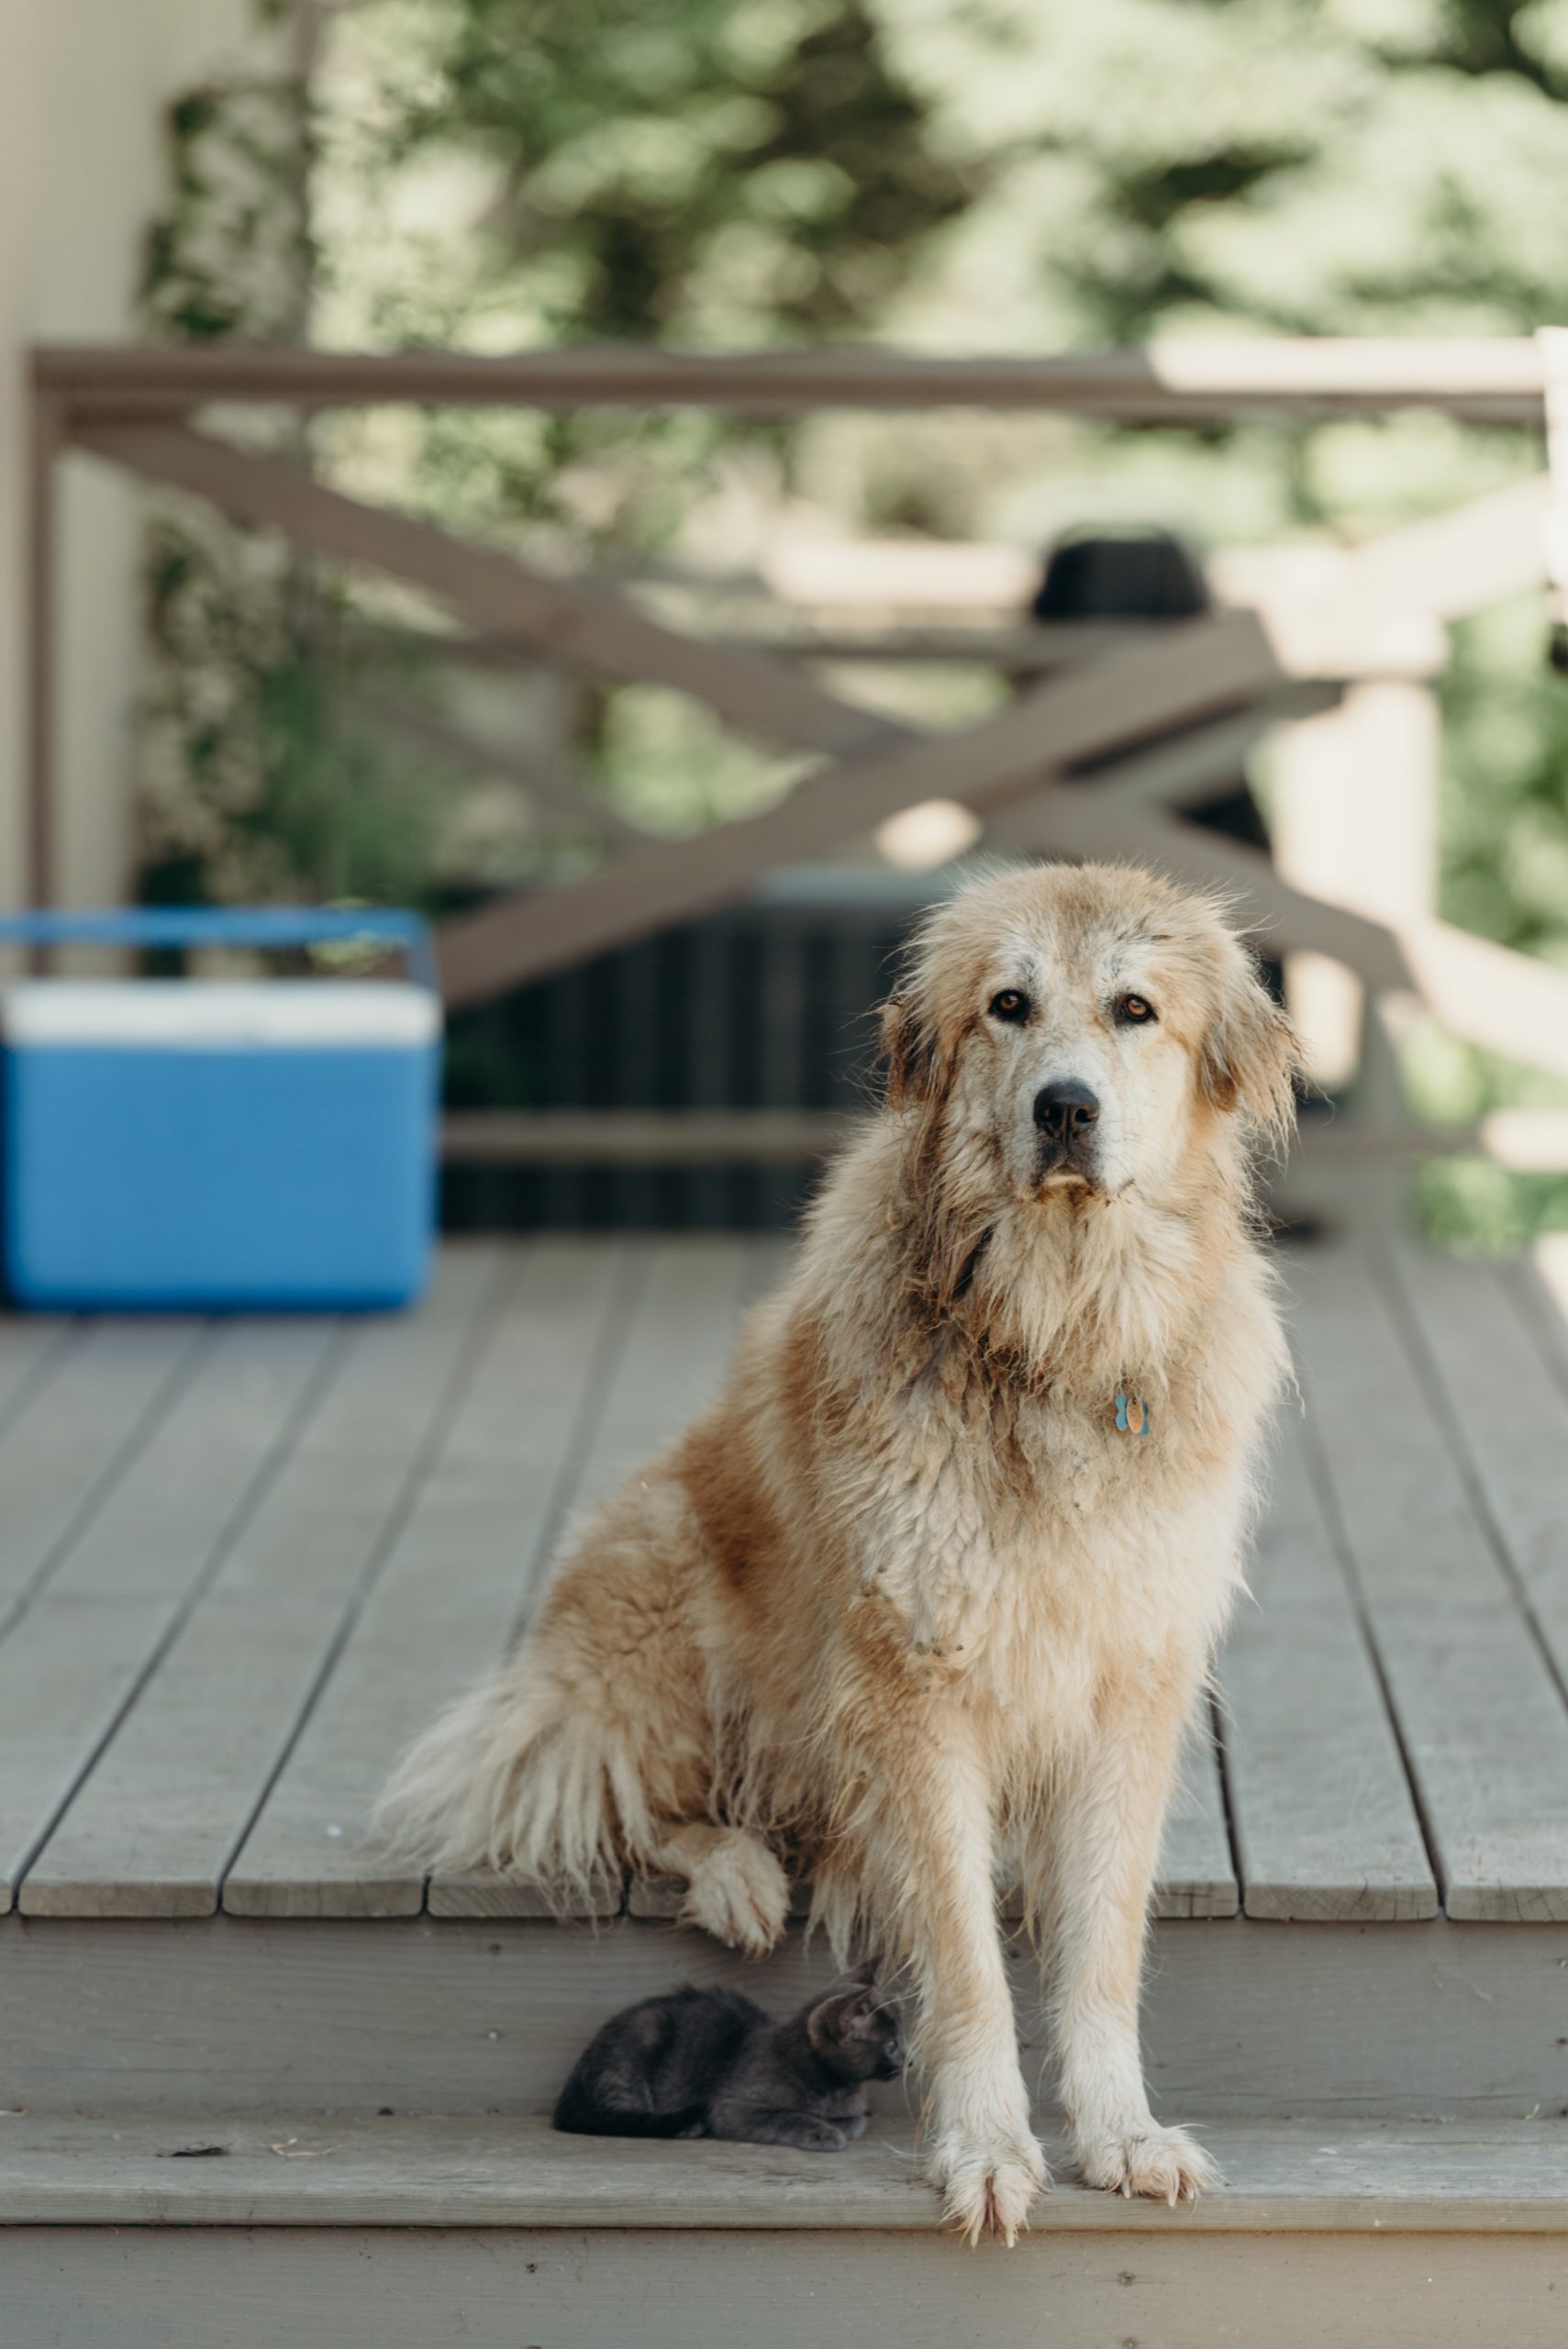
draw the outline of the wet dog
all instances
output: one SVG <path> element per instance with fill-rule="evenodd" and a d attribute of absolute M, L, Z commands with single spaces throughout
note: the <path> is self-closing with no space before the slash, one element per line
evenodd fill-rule
<path fill-rule="evenodd" d="M 383 1813 L 404 1847 L 433 1868 L 497 1867 L 543 1881 L 593 1881 L 624 1866 L 682 1876 L 687 1918 L 754 1954 L 781 1933 L 788 1903 L 781 1850 L 812 1871 L 816 1910 L 841 1952 L 861 1938 L 906 1973 L 926 2087 L 923 2160 L 962 2229 L 1013 2238 L 1046 2179 L 1020 2065 L 996 1909 L 997 1868 L 1017 1872 L 1047 1957 L 1062 2099 L 1081 2174 L 1098 2187 L 1176 2200 L 1210 2176 L 1200 2148 L 1151 2116 L 1140 2071 L 1137 2017 L 1146 1910 L 1178 1747 L 1236 1587 L 1258 1435 L 1284 1374 L 1282 1336 L 1254 1228 L 1250 1168 L 1255 1144 L 1286 1130 L 1296 1056 L 1289 1027 L 1213 905 L 1137 870 L 1040 866 L 986 878 L 929 916 L 885 1013 L 886 1099 L 827 1178 L 791 1284 L 751 1316 L 724 1397 L 595 1515 L 557 1564 L 512 1660 L 429 1731 L 396 1774 Z"/>

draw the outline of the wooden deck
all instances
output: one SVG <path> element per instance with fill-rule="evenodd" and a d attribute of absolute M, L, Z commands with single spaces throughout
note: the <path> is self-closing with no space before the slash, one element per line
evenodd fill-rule
<path fill-rule="evenodd" d="M 0 1882 L 24 1919 L 537 1917 L 526 1888 L 399 1876 L 363 1841 L 363 1810 L 387 1765 L 417 1726 L 502 1647 L 560 1528 L 717 1387 L 738 1316 L 783 1266 L 776 1241 L 558 1239 L 450 1248 L 426 1309 L 407 1321 L 12 1323 L 0 1330 Z M 1162 1916 L 1314 1920 L 1568 1920 L 1568 1346 L 1546 1289 L 1524 1269 L 1466 1267 L 1408 1251 L 1374 1262 L 1339 1247 L 1286 1258 L 1305 1408 L 1286 1416 L 1246 1604 L 1224 1655 L 1217 1750 L 1195 1750 L 1165 1854 Z M 632 1887 L 631 1913 L 659 1914 L 658 1888 Z"/>
<path fill-rule="evenodd" d="M 661 1887 L 630 1886 L 597 1917 L 555 1921 L 526 1887 L 401 1876 L 363 1838 L 365 1806 L 403 1742 L 504 1644 L 561 1527 L 717 1387 L 738 1317 L 786 1261 L 777 1241 L 550 1239 L 450 1248 L 428 1305 L 408 1320 L 0 1324 L 0 2217 L 7 2259 L 7 2348 L 94 2338 L 256 2344 L 297 2336 L 419 2343 L 795 2342 L 803 2277 L 838 2278 L 849 2340 L 945 2344 L 972 2330 L 978 2268 L 940 2234 L 895 2090 L 865 2145 L 837 2160 L 744 2148 L 565 2145 L 540 2122 L 573 2054 L 615 2006 L 678 1979 L 740 1979 L 783 2011 L 828 1965 L 795 1931 L 761 1970 L 670 1922 Z M 1326 1245 L 1285 1257 L 1305 1408 L 1286 1416 L 1245 1606 L 1224 1654 L 1213 1742 L 1195 1744 L 1165 1852 L 1144 2034 L 1157 2110 L 1207 2125 L 1231 2187 L 1194 2218 L 1060 2189 L 1022 2255 L 984 2268 L 985 2313 L 1020 2342 L 1046 2289 L 1067 2343 L 1106 2337 L 1195 2349 L 1222 2339 L 1433 2344 L 1487 2337 L 1488 2310 L 1506 2304 L 1512 2341 L 1556 2343 L 1568 2172 L 1568 1331 L 1536 1274 Z M 1019 2023 L 1051 2122 L 1037 1997 L 1019 1956 Z"/>

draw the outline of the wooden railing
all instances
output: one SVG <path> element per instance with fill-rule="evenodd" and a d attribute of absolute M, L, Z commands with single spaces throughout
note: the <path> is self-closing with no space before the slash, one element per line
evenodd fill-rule
<path fill-rule="evenodd" d="M 192 419 L 214 403 L 296 408 L 401 403 L 540 407 L 684 403 L 779 415 L 828 407 L 1048 409 L 1144 424 L 1207 425 L 1219 418 L 1373 416 L 1420 404 L 1479 424 L 1541 427 L 1561 338 L 1509 341 L 1175 342 L 1099 355 L 950 362 L 875 351 L 703 355 L 637 349 L 547 351 L 502 360 L 434 351 L 373 356 L 289 350 L 50 348 L 32 358 L 30 885 L 36 903 L 52 896 L 53 479 L 60 456 L 78 451 L 212 504 L 242 524 L 275 529 L 319 557 L 375 566 L 433 596 L 473 633 L 431 645 L 684 691 L 744 732 L 816 761 L 779 805 L 679 842 L 651 840 L 598 804 L 606 863 L 585 878 L 504 896 L 442 927 L 438 952 L 448 1001 L 470 1004 L 595 952 L 742 896 L 772 865 L 828 852 L 917 801 L 959 800 L 1000 838 L 1063 854 L 1148 858 L 1195 882 L 1228 885 L 1271 943 L 1348 963 L 1375 995 L 1416 994 L 1460 1037 L 1568 1078 L 1568 978 L 1430 918 L 1379 919 L 1292 885 L 1262 854 L 1183 822 L 1179 811 L 1264 728 L 1360 678 L 1429 674 L 1442 659 L 1442 623 L 1485 603 L 1545 583 L 1546 475 L 1341 555 L 1308 588 L 1283 586 L 1262 605 L 1120 638 L 1085 629 L 1080 653 L 1042 635 L 1037 661 L 1011 629 L 992 652 L 1018 686 L 1011 704 L 975 725 L 922 733 L 830 690 L 810 664 L 844 656 L 841 642 L 771 647 L 670 626 L 624 586 L 547 574 L 520 559 L 344 494 L 290 461 L 247 451 Z M 537 775 L 541 802 L 584 814 L 573 783 Z M 465 738 L 447 729 L 446 750 L 461 759 Z M 1096 789 L 1073 787 L 1091 766 Z"/>

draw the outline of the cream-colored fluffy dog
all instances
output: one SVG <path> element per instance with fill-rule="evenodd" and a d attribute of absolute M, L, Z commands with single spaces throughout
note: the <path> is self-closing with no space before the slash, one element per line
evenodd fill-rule
<path fill-rule="evenodd" d="M 384 1812 L 403 1844 L 434 1869 L 491 1865 L 550 1883 L 622 1868 L 678 1872 L 689 1918 L 751 1953 L 772 1944 L 786 1917 L 784 1849 L 814 1875 L 816 1908 L 840 1948 L 859 1934 L 908 1971 L 927 2089 L 925 2161 L 961 2227 L 1013 2238 L 1047 2178 L 1019 2065 L 995 1899 L 999 1868 L 1019 1876 L 1048 1955 L 1063 2103 L 1082 2175 L 1095 2186 L 1170 2199 L 1196 2194 L 1210 2165 L 1186 2135 L 1152 2119 L 1140 2072 L 1137 2011 L 1146 1909 L 1177 1747 L 1236 1586 L 1254 1441 L 1282 1379 L 1283 1343 L 1250 1216 L 1249 1145 L 1291 1115 L 1291 1031 L 1212 906 L 1140 871 L 1041 866 L 983 880 L 929 918 L 884 1018 L 887 1099 L 828 1178 L 790 1286 L 751 1315 L 723 1399 L 599 1511 L 560 1561 L 512 1660 L 427 1733 L 393 1780 Z"/>

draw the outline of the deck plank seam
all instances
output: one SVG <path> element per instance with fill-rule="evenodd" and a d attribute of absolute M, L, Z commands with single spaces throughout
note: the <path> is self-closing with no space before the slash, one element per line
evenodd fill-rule
<path fill-rule="evenodd" d="M 142 1693 L 200 1604 L 296 1449 L 322 1397 L 337 1375 L 345 1350 L 346 1325 L 338 1323 L 296 1401 L 215 1540 L 207 1558 L 141 1661 L 123 1696 L 27 1849 L 16 1869 L 6 1907 L 15 1906 L 32 1865 L 141 1698 Z"/>
<path fill-rule="evenodd" d="M 54 1575 L 98 1516 L 195 1376 L 201 1361 L 216 1342 L 216 1325 L 208 1320 L 194 1324 L 187 1338 L 137 1417 L 112 1450 L 79 1502 L 0 1620 L 0 1641 L 8 1636 L 48 1586 Z"/>
<path fill-rule="evenodd" d="M 1396 1263 L 1380 1256 L 1372 1262 L 1372 1273 L 1388 1304 L 1390 1318 L 1437 1421 L 1448 1438 L 1454 1464 L 1477 1522 L 1514 1598 L 1516 1607 L 1563 1709 L 1568 1712 L 1568 1686 L 1551 1640 L 1540 1622 L 1530 1591 L 1493 1508 L 1485 1476 L 1474 1453 L 1462 1419 L 1405 1292 Z"/>
<path fill-rule="evenodd" d="M 506 1646 L 508 1651 L 526 1626 L 532 1606 L 539 1575 L 567 1531 L 571 1511 L 589 1465 L 597 1409 L 606 1394 L 630 1337 L 651 1275 L 653 1252 L 646 1248 L 628 1246 L 623 1240 L 617 1245 L 618 1261 L 603 1323 L 591 1351 L 588 1371 L 538 1537 L 523 1564 L 524 1586 L 507 1630 Z"/>
<path fill-rule="evenodd" d="M 1227 1742 L 1229 1707 L 1218 1674 L 1218 1662 L 1211 1665 L 1207 1689 L 1207 1724 L 1218 1778 L 1224 1834 L 1230 1854 L 1231 1870 L 1236 1887 L 1238 1913 L 1244 1913 L 1247 1889 L 1242 1869 L 1241 1843 L 1237 1829 L 1231 1775 L 1232 1764 Z"/>
<path fill-rule="evenodd" d="M 537 1538 L 524 1567 L 524 1588 L 506 1634 L 506 1650 L 520 1637 L 529 1619 L 540 1574 L 568 1531 L 573 1504 L 592 1464 L 598 1408 L 609 1392 L 620 1363 L 632 1340 L 640 1308 L 651 1286 L 658 1245 L 637 1234 L 638 1244 L 619 1241 L 617 1267 L 604 1320 L 595 1344 L 570 1437 Z M 755 1249 L 748 1249 L 741 1256 L 738 1277 L 739 1301 L 734 1324 L 758 1297 L 749 1277 L 754 1260 Z M 591 1920 L 595 1928 L 628 1915 L 631 1884 L 623 1869 L 617 1906 L 608 1916 L 594 1911 Z M 429 1915 L 430 1878 L 422 1887 L 421 1912 Z"/>
<path fill-rule="evenodd" d="M 620 1243 L 620 1262 L 603 1325 L 592 1354 L 569 1445 L 540 1531 L 527 1564 L 524 1589 L 507 1631 L 507 1650 L 520 1637 L 529 1620 L 540 1575 L 568 1531 L 573 1506 L 592 1464 L 597 1413 L 592 1405 L 606 1396 L 637 1326 L 639 1313 L 651 1281 L 657 1248 L 645 1244 L 630 1246 Z M 590 1920 L 595 1930 L 628 1914 L 630 1879 L 623 1868 L 617 1909 L 604 1918 L 595 1910 Z M 430 1881 L 427 1877 L 422 1895 L 422 1909 L 429 1913 Z"/>
<path fill-rule="evenodd" d="M 452 1422 L 484 1353 L 486 1338 L 501 1315 L 521 1275 L 522 1251 L 501 1255 L 499 1274 L 477 1311 L 472 1312 L 447 1375 L 436 1409 L 431 1414 L 391 1506 L 351 1586 L 342 1613 L 297 1711 L 292 1728 L 256 1793 L 217 1873 L 216 1909 L 222 1911 L 224 1887 L 335 1670 L 380 1574 L 403 1531 L 445 1442 Z"/>
<path fill-rule="evenodd" d="M 1303 1361 L 1297 1360 L 1296 1373 L 1307 1406 L 1302 1423 L 1303 1448 L 1321 1510 L 1391 1729 L 1433 1884 L 1439 1888 L 1440 1910 L 1446 1906 L 1447 1887 L 1440 1861 L 1438 1837 L 1395 1698 L 1376 1623 L 1324 1449 L 1320 1428 L 1310 1408 L 1313 1376 Z"/>
<path fill-rule="evenodd" d="M 529 1612 L 539 1575 L 561 1538 L 566 1517 L 587 1466 L 598 1407 L 608 1388 L 629 1337 L 649 1276 L 651 1252 L 628 1245 L 623 1237 L 616 1241 L 617 1264 L 602 1320 L 590 1353 L 583 1386 L 536 1540 L 522 1564 L 523 1589 L 504 1642 L 504 1653 L 516 1641 Z M 429 1915 L 430 1878 L 421 1885 L 420 1914 Z M 609 1922 L 626 1913 L 628 1888 L 623 1876 L 619 1903 Z M 592 1920 L 595 1927 L 601 1920 L 596 1912 Z"/>

